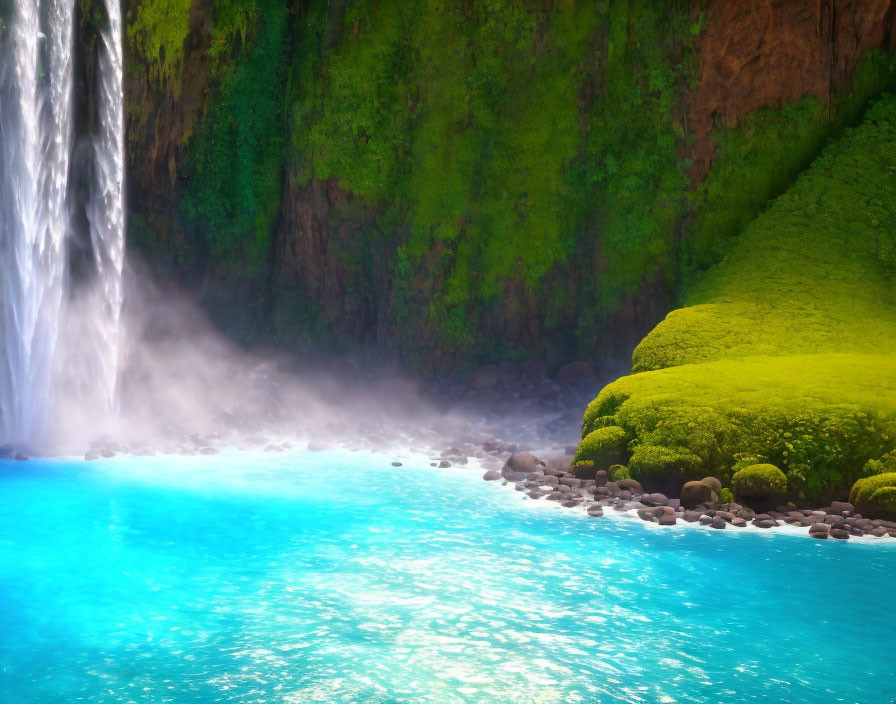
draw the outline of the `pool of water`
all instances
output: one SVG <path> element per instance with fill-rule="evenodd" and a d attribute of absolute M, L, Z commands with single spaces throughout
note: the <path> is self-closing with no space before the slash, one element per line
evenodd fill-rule
<path fill-rule="evenodd" d="M 393 469 L 387 458 L 344 452 L 281 456 L 154 457 L 101 462 L 36 461 L 0 464 L 0 700 L 6 704 L 71 702 L 398 703 L 687 702 L 889 703 L 896 701 L 896 545 L 837 543 L 750 532 L 647 529 L 637 521 L 601 519 L 534 506 L 468 470 L 432 470 L 424 461 Z"/>

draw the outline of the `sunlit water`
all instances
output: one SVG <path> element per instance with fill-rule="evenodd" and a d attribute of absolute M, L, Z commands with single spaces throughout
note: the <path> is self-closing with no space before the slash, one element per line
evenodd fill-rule
<path fill-rule="evenodd" d="M 98 463 L 36 461 L 0 464 L 0 702 L 75 702 L 283 702 L 288 703 L 507 702 L 862 702 L 896 702 L 896 612 L 893 608 L 896 549 L 882 544 L 844 544 L 751 532 L 647 529 L 636 521 L 600 519 L 530 505 L 513 492 L 481 481 L 473 470 L 433 470 L 423 463 L 394 469 L 382 455 L 326 454 L 119 459 Z"/>

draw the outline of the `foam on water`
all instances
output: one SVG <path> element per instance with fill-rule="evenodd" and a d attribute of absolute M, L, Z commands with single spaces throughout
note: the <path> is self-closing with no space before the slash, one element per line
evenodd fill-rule
<path fill-rule="evenodd" d="M 0 470 L 0 697 L 5 702 L 454 702 L 891 702 L 896 671 L 896 618 L 889 604 L 896 563 L 896 550 L 881 546 L 764 539 L 753 533 L 720 536 L 703 531 L 649 531 L 634 521 L 588 520 L 567 511 L 526 511 L 516 492 L 499 491 L 471 471 L 433 470 L 422 462 L 395 469 L 384 456 L 331 452 L 314 454 L 136 458 L 97 463 L 54 461 L 4 464 Z"/>

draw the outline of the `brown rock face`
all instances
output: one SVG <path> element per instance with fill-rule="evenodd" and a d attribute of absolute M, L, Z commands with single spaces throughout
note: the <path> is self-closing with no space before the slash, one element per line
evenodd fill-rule
<path fill-rule="evenodd" d="M 689 100 L 688 114 L 689 130 L 694 136 L 692 179 L 696 183 L 704 179 L 711 165 L 714 147 L 712 130 L 719 126 L 735 126 L 744 115 L 762 106 L 775 106 L 810 95 L 828 103 L 833 93 L 845 85 L 865 50 L 881 47 L 892 49 L 896 44 L 896 0 L 710 0 L 704 7 L 706 29 L 697 42 L 699 86 Z"/>

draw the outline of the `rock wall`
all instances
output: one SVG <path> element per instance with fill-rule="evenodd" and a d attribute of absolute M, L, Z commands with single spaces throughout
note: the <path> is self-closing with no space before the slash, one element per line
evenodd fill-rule
<path fill-rule="evenodd" d="M 338 174 L 317 174 L 310 149 L 300 144 L 309 119 L 303 112 L 328 101 L 328 56 L 343 42 L 363 34 L 364 22 L 347 3 L 286 2 L 291 20 L 283 89 L 285 117 L 279 205 L 269 233 L 250 233 L 224 255 L 215 251 L 209 226 L 185 217 L 184 199 L 196 175 L 184 165 L 197 151 L 195 135 L 213 111 L 223 78 L 215 69 L 252 51 L 252 29 L 233 32 L 223 56 L 212 53 L 216 28 L 233 4 L 230 0 L 192 0 L 181 62 L 169 73 L 152 70 L 130 40 L 126 81 L 130 231 L 131 246 L 156 272 L 198 292 L 222 326 L 247 342 L 271 342 L 293 349 L 369 347 L 429 374 L 511 357 L 538 357 L 555 367 L 571 359 L 625 355 L 674 305 L 681 280 L 675 249 L 690 220 L 686 188 L 662 192 L 669 175 L 647 165 L 630 179 L 641 185 L 652 180 L 650 200 L 625 202 L 630 184 L 612 174 L 651 153 L 616 154 L 620 167 L 610 163 L 612 145 L 589 146 L 600 132 L 618 130 L 591 106 L 602 101 L 626 99 L 633 114 L 655 110 L 658 140 L 674 139 L 689 164 L 690 188 L 696 187 L 713 168 L 716 129 L 736 127 L 746 115 L 760 106 L 779 106 L 811 95 L 826 104 L 848 84 L 858 62 L 869 48 L 893 49 L 896 38 L 896 0 L 708 0 L 657 4 L 618 0 L 611 3 L 607 22 L 597 22 L 577 70 L 579 115 L 571 119 L 581 150 L 564 179 L 577 178 L 577 164 L 592 159 L 581 179 L 589 180 L 570 204 L 582 215 L 556 263 L 536 279 L 509 269 L 485 297 L 467 296 L 463 304 L 438 306 L 456 294 L 459 249 L 474 247 L 473 266 L 489 255 L 489 234 L 469 226 L 479 195 L 471 195 L 467 214 L 457 217 L 462 234 L 458 241 L 431 236 L 421 253 L 404 259 L 413 226 L 388 214 L 389 205 L 355 193 Z M 606 283 L 632 259 L 631 250 L 619 250 L 607 234 L 608 222 L 636 243 L 641 220 L 626 224 L 631 212 L 665 210 L 671 213 L 662 233 L 645 242 L 643 274 Z M 532 62 L 547 61 L 570 42 L 562 33 L 553 3 L 542 3 L 533 14 Z M 675 65 L 677 106 L 667 107 L 668 90 L 641 109 L 628 87 L 646 80 L 646 67 Z M 405 120 L 415 126 L 426 97 L 412 66 L 386 85 L 413 79 L 419 87 L 408 92 Z M 637 22 L 657 11 L 662 22 L 685 24 L 653 47 Z M 476 2 L 457 3 L 462 22 L 476 16 Z M 531 208 L 557 189 L 552 184 L 519 207 Z M 138 0 L 125 0 L 128 24 L 135 22 Z M 493 59 L 473 47 L 473 63 Z M 297 93 L 303 81 L 312 87 L 310 96 Z M 460 134 L 470 126 L 458 123 L 448 130 Z M 621 184 L 608 190 L 604 184 L 614 177 Z M 318 53 L 308 58 L 314 36 Z M 455 326 L 461 333 L 446 334 L 446 326 Z"/>

